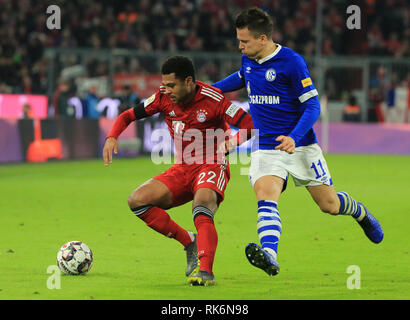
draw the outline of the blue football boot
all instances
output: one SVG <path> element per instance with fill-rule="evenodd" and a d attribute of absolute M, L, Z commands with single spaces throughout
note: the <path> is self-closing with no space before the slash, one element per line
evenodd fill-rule
<path fill-rule="evenodd" d="M 275 258 L 258 245 L 254 243 L 249 243 L 245 249 L 245 253 L 247 258 L 252 265 L 265 271 L 269 276 L 273 276 L 279 273 L 279 265 Z"/>
<path fill-rule="evenodd" d="M 360 221 L 358 221 L 359 224 L 364 231 L 366 235 L 372 242 L 377 244 L 381 242 L 382 241 L 384 236 L 382 228 L 379 222 L 367 209 L 363 204 L 358 202 L 358 205 L 365 209 L 366 213 L 365 217 Z"/>

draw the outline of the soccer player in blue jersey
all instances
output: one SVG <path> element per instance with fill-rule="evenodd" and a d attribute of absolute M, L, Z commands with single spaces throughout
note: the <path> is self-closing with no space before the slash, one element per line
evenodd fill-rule
<path fill-rule="evenodd" d="M 336 193 L 327 164 L 317 140 L 313 127 L 320 114 L 320 105 L 317 91 L 313 83 L 306 64 L 302 56 L 290 49 L 273 42 L 272 37 L 273 24 L 270 16 L 260 9 L 255 7 L 242 11 L 235 20 L 239 49 L 243 52 L 241 70 L 212 85 L 226 92 L 246 87 L 248 92 L 250 111 L 255 127 L 259 132 L 258 143 L 253 145 L 251 156 L 251 164 L 249 172 L 249 179 L 254 189 L 258 202 L 258 211 L 257 230 L 261 245 L 250 243 L 245 248 L 246 256 L 251 264 L 263 270 L 271 277 L 279 272 L 279 265 L 277 261 L 277 250 L 282 228 L 278 207 L 278 201 L 286 186 L 288 175 L 292 176 L 296 186 L 305 186 L 313 199 L 323 212 L 335 215 L 350 215 L 359 223 L 368 238 L 376 244 L 383 240 L 383 232 L 379 222 L 375 219 L 363 204 L 358 202 L 345 192 Z"/>

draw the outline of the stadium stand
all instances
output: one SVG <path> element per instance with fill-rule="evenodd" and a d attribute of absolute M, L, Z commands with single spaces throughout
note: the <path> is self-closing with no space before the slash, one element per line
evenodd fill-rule
<path fill-rule="evenodd" d="M 60 6 L 62 15 L 62 30 L 47 30 L 45 22 L 47 18 L 46 9 L 50 1 L 40 0 L 0 0 L 0 93 L 24 93 L 45 94 L 47 85 L 46 81 L 47 67 L 44 51 L 45 47 L 115 48 L 137 49 L 143 51 L 161 50 L 174 52 L 183 51 L 208 51 L 233 52 L 237 50 L 233 18 L 240 9 L 252 5 L 257 5 L 268 11 L 275 19 L 274 41 L 296 50 L 307 57 L 315 53 L 315 21 L 316 1 L 244 0 L 213 1 L 209 0 L 155 0 L 129 1 L 87 0 L 55 1 L 56 5 Z M 328 1 L 324 2 L 323 41 L 322 55 L 373 55 L 403 57 L 410 57 L 410 9 L 407 0 L 396 0 L 382 1 L 370 0 L 362 1 L 360 5 L 364 18 L 362 32 L 352 32 L 344 26 L 346 15 L 346 1 Z M 93 74 L 104 74 L 107 66 L 103 64 L 89 66 L 89 72 Z M 143 72 L 142 65 L 135 67 L 139 72 Z"/>

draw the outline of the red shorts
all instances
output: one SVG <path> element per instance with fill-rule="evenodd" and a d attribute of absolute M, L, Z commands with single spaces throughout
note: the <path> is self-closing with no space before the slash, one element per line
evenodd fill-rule
<path fill-rule="evenodd" d="M 179 206 L 193 200 L 196 191 L 200 188 L 209 188 L 215 191 L 218 195 L 218 204 L 222 202 L 224 198 L 224 192 L 230 177 L 230 173 L 229 164 L 216 164 L 175 164 L 163 173 L 158 175 L 153 178 L 162 182 L 169 188 L 173 196 L 173 202 L 172 207 Z"/>

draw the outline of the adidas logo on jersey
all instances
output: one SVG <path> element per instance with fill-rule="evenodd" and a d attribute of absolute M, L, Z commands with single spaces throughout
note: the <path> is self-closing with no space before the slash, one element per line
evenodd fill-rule
<path fill-rule="evenodd" d="M 167 114 L 171 117 L 176 117 L 177 116 L 174 110 L 173 110 Z"/>

